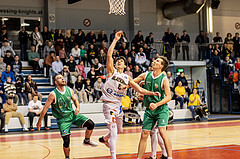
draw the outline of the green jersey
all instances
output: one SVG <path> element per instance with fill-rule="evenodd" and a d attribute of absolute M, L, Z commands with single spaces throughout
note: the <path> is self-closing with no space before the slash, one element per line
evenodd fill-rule
<path fill-rule="evenodd" d="M 72 94 L 70 87 L 64 86 L 64 92 L 60 92 L 56 87 L 53 91 L 55 95 L 55 103 L 52 103 L 52 112 L 53 116 L 59 120 L 60 119 L 65 119 L 73 115 L 74 114 L 74 110 L 73 110 L 71 102 Z"/>
<path fill-rule="evenodd" d="M 157 103 L 161 101 L 165 96 L 165 92 L 163 88 L 162 89 L 163 84 L 163 80 L 166 76 L 162 73 L 157 77 L 155 78 L 153 77 L 153 73 L 152 71 L 147 73 L 145 79 L 145 83 L 144 88 L 147 90 L 154 92 L 159 92 L 161 95 L 160 99 L 158 96 L 153 96 L 145 95 L 144 97 L 144 101 L 143 101 L 145 106 L 146 106 L 148 110 L 149 108 L 150 103 Z M 159 111 L 163 111 L 164 110 L 168 111 L 168 107 L 167 103 L 155 109 L 152 113 Z"/>

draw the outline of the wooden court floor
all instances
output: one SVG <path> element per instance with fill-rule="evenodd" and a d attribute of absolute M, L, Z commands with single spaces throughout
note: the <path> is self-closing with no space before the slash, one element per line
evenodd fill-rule
<path fill-rule="evenodd" d="M 240 159 L 240 120 L 232 120 L 230 121 L 200 122 L 193 123 L 175 124 L 169 125 L 168 132 L 173 144 L 173 159 Z M 53 132 L 49 131 L 44 133 L 34 132 L 30 132 L 19 134 L 11 134 L 11 132 L 7 134 L 0 134 L 0 158 L 5 159 L 64 159 L 62 148 L 62 140 L 60 137 L 59 132 Z M 70 146 L 71 148 L 71 159 L 109 159 L 109 149 L 100 143 L 98 147 L 86 147 L 82 145 L 82 141 L 84 138 L 84 130 L 72 129 L 71 142 Z M 117 148 L 118 159 L 136 159 L 136 155 L 138 144 L 140 137 L 141 127 L 126 127 L 123 134 L 118 135 Z M 107 133 L 107 129 L 96 129 L 93 134 L 92 140 L 97 141 L 99 137 Z M 147 150 L 145 156 L 148 157 L 150 152 L 150 140 L 148 140 Z M 161 152 L 158 146 L 158 156 L 160 157 Z"/>

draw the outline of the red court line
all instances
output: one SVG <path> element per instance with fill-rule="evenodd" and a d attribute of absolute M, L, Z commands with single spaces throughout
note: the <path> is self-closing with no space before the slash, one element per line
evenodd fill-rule
<path fill-rule="evenodd" d="M 43 159 L 47 158 L 50 154 L 51 152 L 51 151 L 48 147 L 44 146 L 45 145 L 37 144 L 47 149 L 48 151 L 47 155 L 42 158 Z"/>
<path fill-rule="evenodd" d="M 180 159 L 230 159 L 235 159 L 240 158 L 240 145 L 226 145 L 224 146 L 220 146 L 208 147 L 198 148 L 188 149 L 174 150 L 173 153 L 173 158 Z M 117 155 L 117 159 L 136 159 L 136 155 L 138 154 L 129 154 L 125 155 Z M 100 157 L 96 157 L 84 158 L 85 159 L 110 159 L 110 156 L 104 156 Z M 145 153 L 144 158 L 146 157 L 150 157 L 151 153 Z M 157 158 L 158 158 L 161 156 L 159 152 Z M 84 159 L 82 158 L 77 158 L 80 159 Z"/>
<path fill-rule="evenodd" d="M 169 125 L 168 127 L 168 131 L 177 130 L 191 129 L 208 128 L 218 127 L 235 126 L 240 126 L 240 122 L 235 122 L 217 123 L 211 123 L 205 122 L 207 123 L 203 123 L 191 125 Z M 20 141 L 33 140 L 52 139 L 60 138 L 60 134 L 54 134 L 48 133 L 50 134 L 44 134 L 34 135 L 30 134 L 26 136 L 17 136 L 13 137 L 9 136 L 4 136 L 0 137 L 0 142 L 5 142 Z M 123 134 L 134 133 L 140 133 L 142 130 L 140 126 L 136 128 L 125 129 L 123 130 Z M 83 131 L 79 132 L 72 132 L 71 137 L 84 137 L 85 133 L 86 132 Z M 109 131 L 107 130 L 103 130 L 99 131 L 95 131 L 93 132 L 93 136 L 99 136 L 104 135 Z"/>

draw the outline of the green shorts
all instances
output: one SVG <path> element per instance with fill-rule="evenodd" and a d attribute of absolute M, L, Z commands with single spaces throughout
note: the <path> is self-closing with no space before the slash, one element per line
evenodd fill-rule
<path fill-rule="evenodd" d="M 156 111 L 153 115 L 151 112 L 151 110 L 147 110 L 147 108 L 144 114 L 143 125 L 142 129 L 145 130 L 149 130 L 149 131 L 153 130 L 154 127 L 157 122 L 156 128 L 157 127 L 163 127 L 167 126 L 169 118 L 169 111 L 159 111 L 157 114 Z"/>
<path fill-rule="evenodd" d="M 64 120 L 60 119 L 62 120 L 57 120 L 57 123 L 62 137 L 63 136 L 71 134 L 70 131 L 71 125 L 76 125 L 74 126 L 80 127 L 82 128 L 84 124 L 88 119 L 88 118 L 81 114 L 77 114 L 79 115 L 73 115 L 72 117 L 68 117 L 68 118 Z"/>

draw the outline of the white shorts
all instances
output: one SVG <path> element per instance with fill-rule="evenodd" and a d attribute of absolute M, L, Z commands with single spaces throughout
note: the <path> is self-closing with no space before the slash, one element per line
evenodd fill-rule
<path fill-rule="evenodd" d="M 116 105 L 116 103 L 104 102 L 103 107 L 103 113 L 105 117 L 105 123 L 108 124 L 116 123 L 119 127 L 121 125 L 122 127 L 123 121 L 123 114 L 124 114 L 122 110 L 122 106 L 121 103 Z"/>

